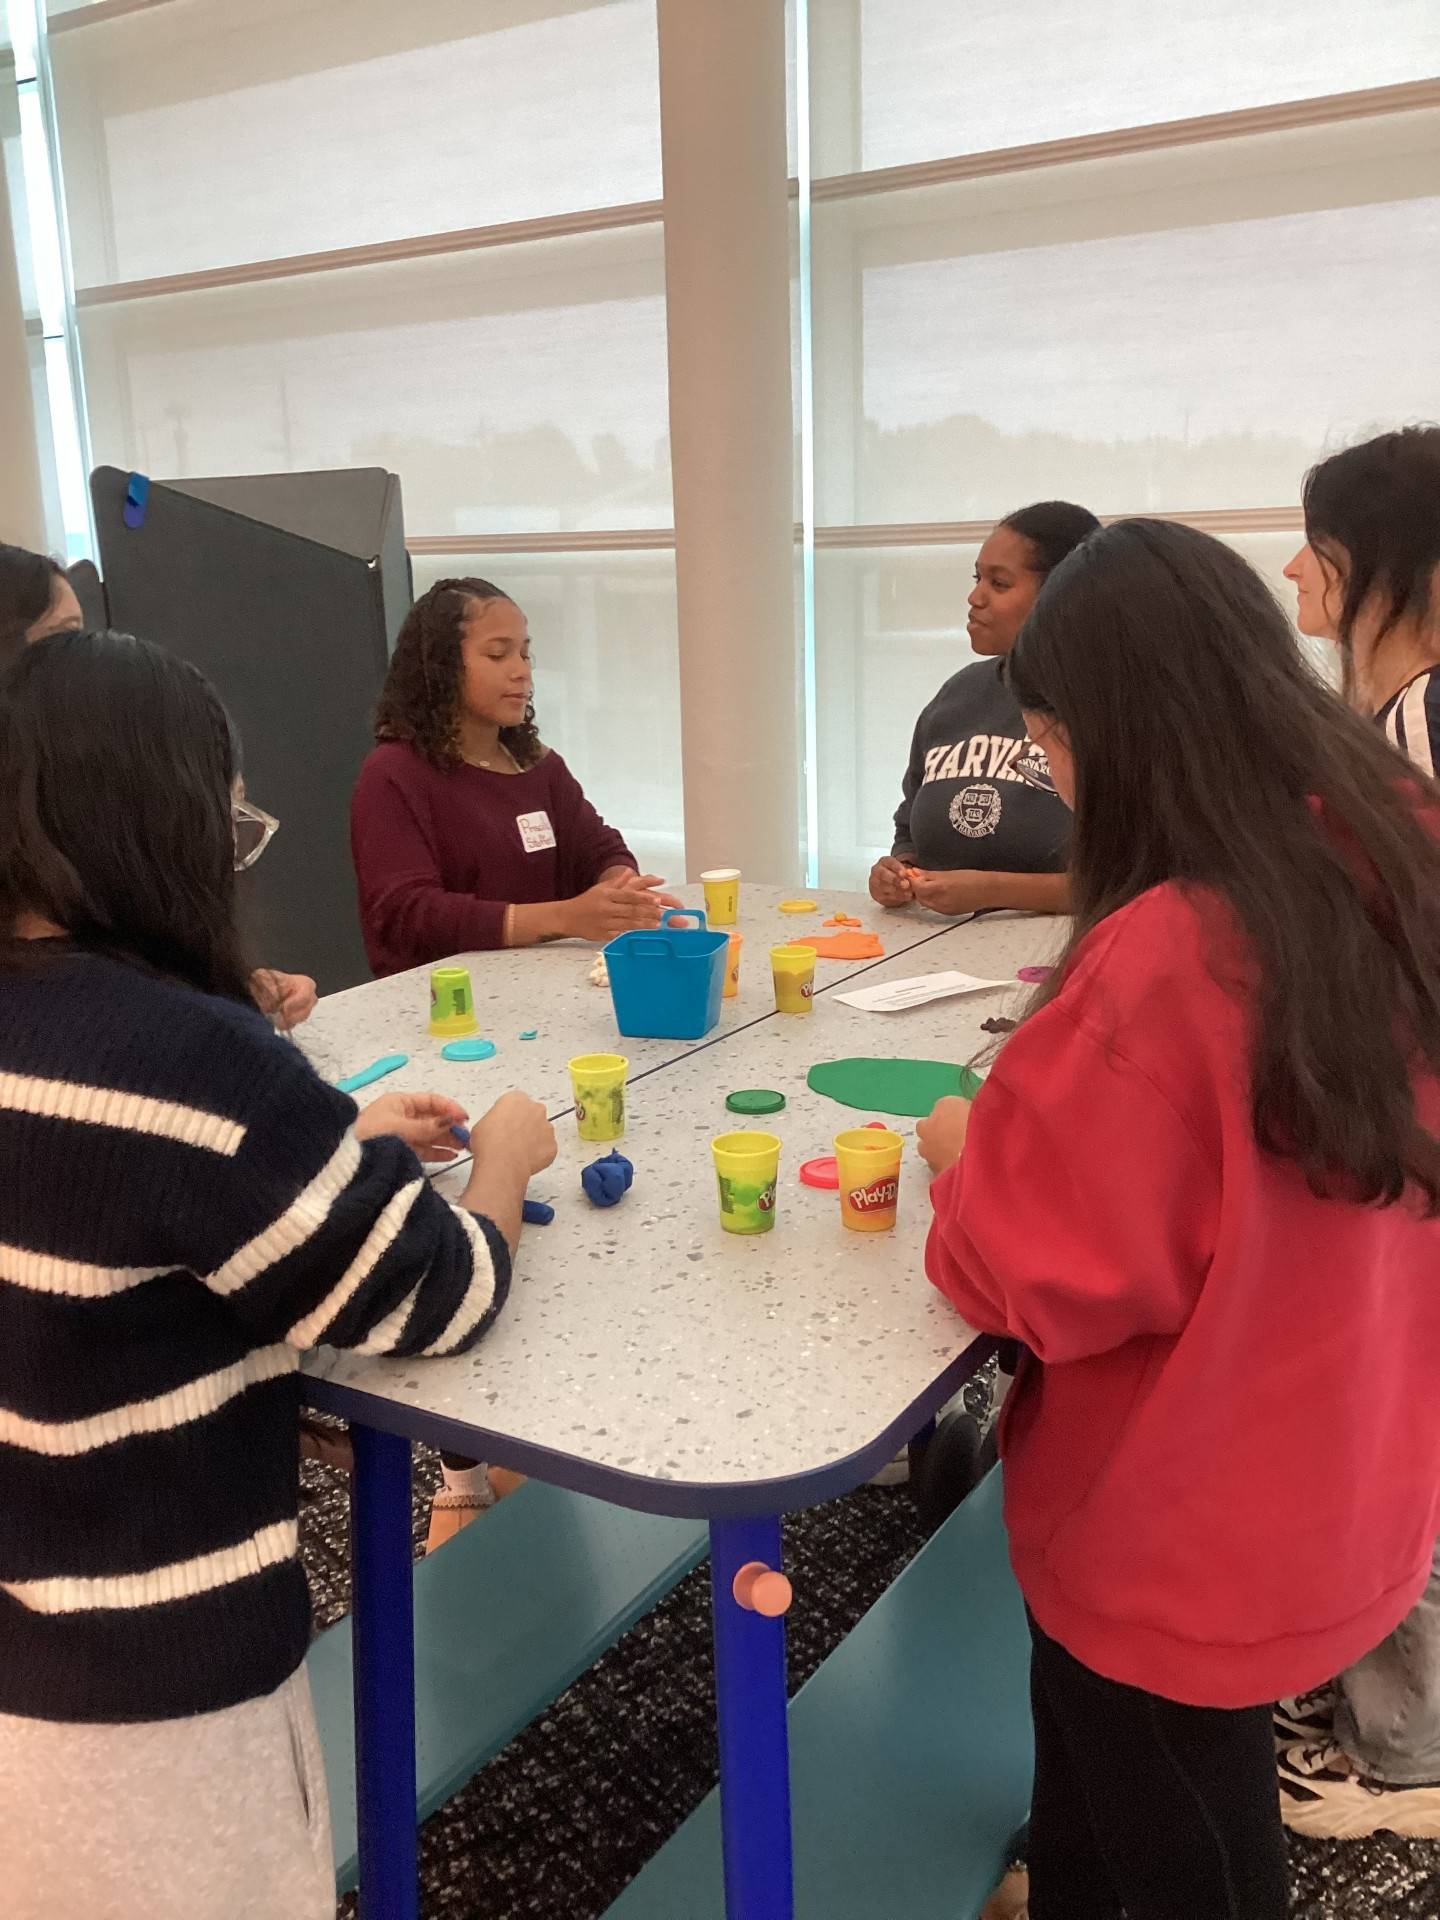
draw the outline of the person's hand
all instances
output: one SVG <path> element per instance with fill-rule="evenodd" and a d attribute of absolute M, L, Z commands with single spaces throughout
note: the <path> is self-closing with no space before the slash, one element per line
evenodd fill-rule
<path fill-rule="evenodd" d="M 972 1111 L 972 1101 L 958 1096 L 941 1099 L 928 1118 L 917 1123 L 916 1135 L 921 1153 L 935 1174 L 939 1174 L 959 1159 L 964 1147 Z"/>
<path fill-rule="evenodd" d="M 885 856 L 874 864 L 869 879 L 869 892 L 876 903 L 885 908 L 899 908 L 910 904 L 914 897 L 910 870 L 895 856 Z"/>
<path fill-rule="evenodd" d="M 525 1181 L 551 1166 L 558 1150 L 555 1132 L 541 1104 L 522 1092 L 512 1091 L 503 1095 L 471 1128 L 470 1149 L 478 1170 L 488 1161 L 506 1155 L 519 1163 Z"/>
<path fill-rule="evenodd" d="M 363 1140 L 391 1134 L 404 1140 L 422 1160 L 441 1163 L 455 1159 L 462 1148 L 451 1129 L 466 1122 L 466 1110 L 458 1103 L 442 1096 L 422 1093 L 387 1093 L 376 1098 L 359 1114 L 353 1131 Z"/>
<path fill-rule="evenodd" d="M 627 869 L 604 877 L 588 891 L 567 903 L 566 930 L 570 936 L 594 942 L 606 942 L 630 930 L 656 928 L 666 907 L 681 905 L 673 897 L 655 891 L 664 884 L 658 876 L 637 874 Z"/>
<path fill-rule="evenodd" d="M 649 895 L 662 910 L 671 909 L 683 910 L 683 904 L 679 898 L 668 893 L 656 891 L 667 883 L 660 877 L 641 874 L 631 868 L 621 868 L 601 878 L 611 878 L 619 880 L 621 884 Z"/>
<path fill-rule="evenodd" d="M 982 910 L 989 903 L 986 889 L 987 875 L 970 870 L 940 871 L 913 870 L 908 876 L 915 900 L 932 912 L 949 916 L 957 916 Z"/>
<path fill-rule="evenodd" d="M 252 992 L 261 1009 L 281 1031 L 289 1031 L 309 1018 L 318 1003 L 318 993 L 315 981 L 307 976 L 262 968 L 255 971 L 251 979 Z"/>

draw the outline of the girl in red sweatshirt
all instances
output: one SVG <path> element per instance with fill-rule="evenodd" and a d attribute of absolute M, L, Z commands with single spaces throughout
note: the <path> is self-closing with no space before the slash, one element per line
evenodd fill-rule
<path fill-rule="evenodd" d="M 1030 1848 L 1032 1920 L 1283 1920 L 1288 1900 L 1271 1731 L 1271 1703 L 1320 1684 L 1383 1639 L 1424 1588 L 1440 1518 L 1440 792 L 1310 674 L 1270 593 L 1249 567 L 1219 541 L 1164 522 L 1128 521 L 1093 536 L 1050 576 L 1009 660 L 1011 684 L 1073 815 L 1074 929 L 1062 961 L 998 1059 L 973 1108 L 947 1101 L 921 1130 L 936 1178 L 928 1272 L 974 1325 L 1025 1343 L 1002 1434 L 1012 1558 L 1032 1618 L 1036 1765 Z"/>

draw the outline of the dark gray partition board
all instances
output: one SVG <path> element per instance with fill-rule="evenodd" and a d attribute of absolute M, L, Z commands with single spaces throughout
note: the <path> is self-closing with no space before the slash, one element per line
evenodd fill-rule
<path fill-rule="evenodd" d="M 281 830 L 254 871 L 241 881 L 256 955 L 269 965 L 312 974 L 327 993 L 368 978 L 358 923 L 348 840 L 348 802 L 361 761 L 371 745 L 371 724 L 391 645 L 411 598 L 398 478 L 377 469 L 130 484 L 134 475 L 103 466 L 90 479 L 110 624 L 161 643 L 196 664 L 216 685 L 242 735 L 249 797 L 281 820 Z"/>
<path fill-rule="evenodd" d="M 88 629 L 103 628 L 111 624 L 103 586 L 94 563 L 85 558 L 66 568 L 67 577 L 79 603 L 85 624 Z"/>

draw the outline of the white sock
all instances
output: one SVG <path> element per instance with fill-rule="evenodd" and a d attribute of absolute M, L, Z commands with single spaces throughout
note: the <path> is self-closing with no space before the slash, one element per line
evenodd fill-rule
<path fill-rule="evenodd" d="M 442 1475 L 445 1488 L 448 1492 L 463 1495 L 479 1503 L 489 1503 L 491 1492 L 486 1465 L 482 1462 L 466 1468 L 450 1467 L 442 1462 Z"/>

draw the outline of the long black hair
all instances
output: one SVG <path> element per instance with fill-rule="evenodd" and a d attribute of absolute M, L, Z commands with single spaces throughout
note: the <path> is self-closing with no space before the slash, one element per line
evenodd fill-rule
<path fill-rule="evenodd" d="M 1440 845 L 1420 813 L 1440 828 L 1440 789 L 1402 765 L 1376 728 L 1340 702 L 1303 662 L 1283 613 L 1256 572 L 1220 541 L 1182 526 L 1137 518 L 1092 536 L 1048 578 L 1007 662 L 1007 675 L 1021 707 L 1059 722 L 1074 753 L 1076 790 L 1071 869 L 1076 914 L 1066 957 L 1106 915 L 1164 881 L 1206 890 L 1226 903 L 1247 942 L 1253 1024 L 1251 1080 L 1255 1135 L 1265 1149 L 1299 1161 L 1314 1192 L 1386 1204 L 1414 1191 L 1430 1214 L 1440 1212 L 1440 1143 L 1418 1120 L 1411 1077 L 1418 1068 L 1440 1073 Z M 1035 1005 L 1057 992 L 1066 972 L 1063 960 Z M 1217 978 L 1226 963 L 1216 940 Z"/>
<path fill-rule="evenodd" d="M 250 1003 L 249 972 L 236 927 L 232 785 L 236 772 L 229 721 L 215 691 L 197 670 L 156 645 L 111 631 L 55 634 L 24 650 L 0 684 L 0 968 L 41 963 L 49 943 L 13 938 L 19 917 L 30 913 L 63 929 L 73 946 L 130 961 L 210 993 Z"/>
<path fill-rule="evenodd" d="M 1440 585 L 1440 426 L 1414 425 L 1384 434 L 1331 456 L 1307 472 L 1302 493 L 1307 541 L 1341 585 L 1342 603 L 1336 629 L 1344 657 L 1347 696 L 1353 694 L 1355 682 L 1354 637 L 1360 614 L 1368 607 L 1377 617 L 1371 644 L 1376 648 L 1400 625 L 1424 626 L 1435 617 Z"/>
<path fill-rule="evenodd" d="M 15 545 L 0 544 L 0 670 L 19 654 L 28 630 L 45 615 L 53 598 L 55 581 L 63 572 L 58 563 L 46 555 Z"/>
<path fill-rule="evenodd" d="M 412 605 L 398 635 L 377 712 L 375 727 L 376 741 L 403 741 L 439 770 L 448 771 L 462 763 L 460 737 L 463 630 L 477 603 L 511 598 L 502 589 L 479 577 L 458 577 L 439 580 Z M 522 770 L 534 765 L 544 753 L 531 704 L 520 726 L 500 729 L 499 740 Z"/>

